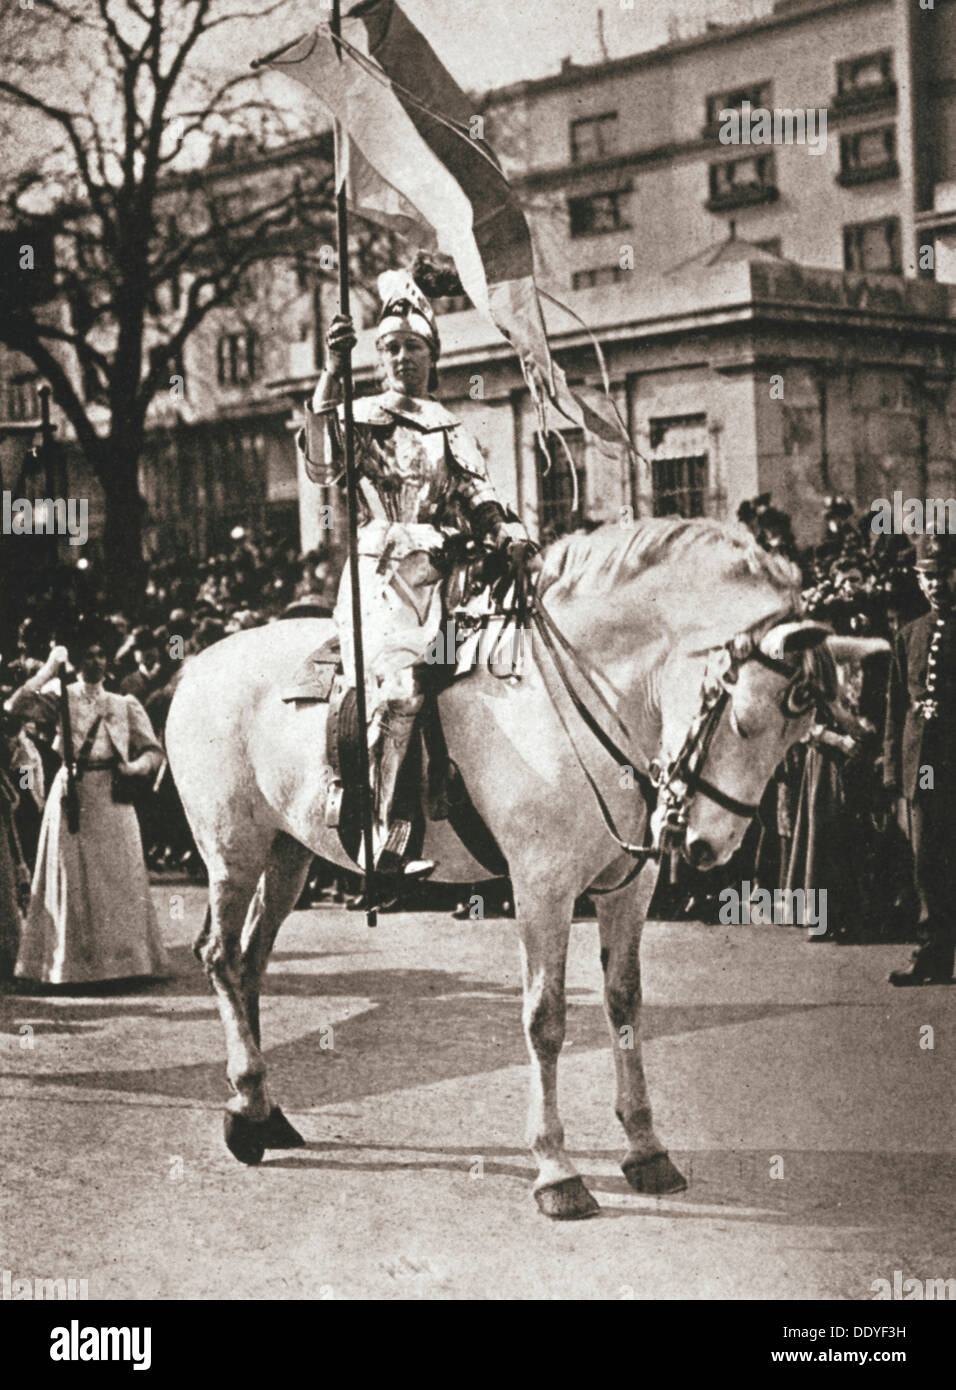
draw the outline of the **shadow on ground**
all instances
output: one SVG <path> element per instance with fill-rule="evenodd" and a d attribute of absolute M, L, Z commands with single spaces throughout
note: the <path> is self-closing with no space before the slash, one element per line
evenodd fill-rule
<path fill-rule="evenodd" d="M 290 1114 L 525 1065 L 519 991 L 512 986 L 440 969 L 363 969 L 303 974 L 283 965 L 323 958 L 323 953 L 279 952 L 265 998 L 369 999 L 370 1008 L 334 1024 L 334 1050 L 323 1049 L 323 1027 L 269 1048 L 267 1001 L 264 1009 L 266 1055 L 274 1088 Z M 953 1154 L 786 1150 L 784 1179 L 772 1178 L 768 1153 L 713 1150 L 671 1154 L 691 1184 L 687 1194 L 665 1199 L 635 1198 L 622 1177 L 605 1169 L 621 1159 L 620 1149 L 579 1152 L 575 1159 L 609 1219 L 641 1219 L 666 1214 L 668 1220 L 735 1222 L 858 1229 L 882 1243 L 891 1230 L 915 1253 L 954 1245 L 956 1165 Z M 176 1015 L 182 999 L 209 999 L 205 978 L 186 947 L 172 953 L 178 977 L 150 989 L 84 998 L 6 996 L 0 1000 L 0 1026 L 9 1036 L 25 1018 L 37 1032 L 82 1036 L 120 1015 L 168 1020 L 173 1056 L 177 1024 L 218 1019 L 212 1002 Z M 362 1173 L 450 1172 L 465 1175 L 478 1157 L 485 1175 L 531 1180 L 531 1160 L 524 1146 L 432 1147 L 330 1141 L 314 1143 L 299 1152 L 270 1154 L 260 1171 L 297 1168 Z M 158 1066 L 141 1070 L 118 1067 L 30 1076 L 37 1094 L 49 1087 L 104 1090 L 150 1101 L 166 1096 L 217 1109 L 228 1095 L 219 1029 L 214 1055 L 201 1064 Z M 643 1034 L 648 1041 L 806 1013 L 826 1005 L 744 1004 L 646 1005 Z M 609 1047 L 603 1010 L 593 999 L 571 999 L 568 1025 L 569 1055 Z M 308 1132 L 330 1120 L 329 1111 L 302 1126 Z M 813 1237 L 792 1232 L 794 1249 Z"/>
<path fill-rule="evenodd" d="M 263 1007 L 265 1053 L 272 1085 L 286 1107 L 294 1111 L 525 1065 L 527 1059 L 521 1025 L 520 989 L 440 969 L 364 969 L 323 973 L 283 972 L 281 952 L 268 978 Z M 202 973 L 185 948 L 173 953 L 179 977 L 132 997 L 58 998 L 9 996 L 0 1001 L 0 1023 L 6 1033 L 16 1034 L 19 1019 L 28 1019 L 35 1032 L 84 1033 L 112 1018 L 123 1015 L 166 1018 L 174 1028 L 177 1014 L 167 1001 L 209 992 Z M 88 1088 L 218 1103 L 228 1097 L 222 1042 L 206 1063 L 148 1069 L 115 1068 L 34 1074 L 34 1084 Z M 644 1040 L 786 1016 L 822 1005 L 744 1004 L 647 1005 L 643 1011 Z M 274 998 L 369 999 L 372 1007 L 334 1024 L 334 1049 L 327 1046 L 327 1023 L 289 1042 L 269 1047 L 268 1002 Z M 568 1040 L 574 1051 L 611 1047 L 601 1004 L 579 1001 L 569 995 Z M 189 1021 L 218 1018 L 214 1004 L 188 1012 Z"/>

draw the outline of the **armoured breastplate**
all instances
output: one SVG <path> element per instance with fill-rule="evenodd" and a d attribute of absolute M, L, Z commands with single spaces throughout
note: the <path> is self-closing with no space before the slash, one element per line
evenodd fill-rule
<path fill-rule="evenodd" d="M 379 500 L 385 516 L 390 521 L 407 524 L 431 523 L 440 511 L 452 482 L 446 462 L 444 432 L 440 430 L 424 433 L 411 426 L 398 424 L 384 436 L 377 433 L 371 442 L 363 471 L 365 479 Z"/>

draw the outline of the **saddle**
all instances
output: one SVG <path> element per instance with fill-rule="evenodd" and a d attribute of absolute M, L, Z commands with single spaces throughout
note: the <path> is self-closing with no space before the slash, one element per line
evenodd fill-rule
<path fill-rule="evenodd" d="M 412 739 L 400 775 L 395 798 L 396 816 L 413 821 L 415 840 L 423 840 L 426 821 L 447 820 L 470 854 L 493 876 L 505 876 L 508 871 L 506 861 L 494 837 L 471 800 L 457 766 L 449 756 L 437 703 L 438 694 L 453 680 L 463 678 L 437 665 L 424 667 L 425 698 L 418 724 L 418 736 Z M 338 637 L 333 637 L 306 658 L 280 697 L 285 703 L 302 704 L 327 703 L 329 708 L 326 730 L 326 756 L 335 776 L 326 810 L 326 823 L 337 828 L 344 851 L 356 862 L 361 839 L 362 784 L 359 768 L 360 731 L 355 689 L 345 682 Z"/>
<path fill-rule="evenodd" d="M 284 702 L 325 702 L 329 700 L 335 675 L 342 670 L 340 643 L 336 635 L 309 655 L 297 672 L 290 686 L 282 693 L 281 698 Z"/>

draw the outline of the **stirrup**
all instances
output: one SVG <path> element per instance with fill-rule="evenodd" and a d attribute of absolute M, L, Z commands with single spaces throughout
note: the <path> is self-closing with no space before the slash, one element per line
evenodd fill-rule
<path fill-rule="evenodd" d="M 435 869 L 437 862 L 423 859 L 407 859 L 387 846 L 380 855 L 375 868 L 375 876 L 390 887 L 396 883 L 407 884 L 427 878 Z"/>

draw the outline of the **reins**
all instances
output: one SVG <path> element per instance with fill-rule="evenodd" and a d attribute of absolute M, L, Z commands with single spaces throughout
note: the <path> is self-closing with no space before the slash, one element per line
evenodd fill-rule
<path fill-rule="evenodd" d="M 659 859 L 661 851 L 650 844 L 650 818 L 656 804 L 657 793 L 650 776 L 636 766 L 629 756 L 601 726 L 571 684 L 558 649 L 556 638 L 569 654 L 576 668 L 626 735 L 626 729 L 576 657 L 571 646 L 539 602 L 530 617 L 548 652 L 555 670 L 576 712 L 587 728 L 620 768 L 628 770 L 636 781 L 643 797 L 646 809 L 644 845 L 637 846 L 623 839 L 617 829 L 613 816 L 597 783 L 584 762 L 564 715 L 550 690 L 552 703 L 580 768 L 598 805 L 607 831 L 620 850 L 634 859 L 635 863 L 621 882 L 611 888 L 587 890 L 599 894 L 613 893 L 629 884 L 650 859 Z"/>
<path fill-rule="evenodd" d="M 722 681 L 709 687 L 705 679 L 702 689 L 702 708 L 692 724 L 677 755 L 665 768 L 655 759 L 647 770 L 641 769 L 597 719 L 570 679 L 568 665 L 572 666 L 627 742 L 632 741 L 626 726 L 596 684 L 595 679 L 539 599 L 529 606 L 525 590 L 506 615 L 505 625 L 529 614 L 564 690 L 581 722 L 620 768 L 627 769 L 637 784 L 645 804 L 645 841 L 640 846 L 629 843 L 620 834 L 604 795 L 585 763 L 568 723 L 554 695 L 543 666 L 539 667 L 554 708 L 576 760 L 596 802 L 609 835 L 620 850 L 636 861 L 622 881 L 610 889 L 589 889 L 591 893 L 613 893 L 630 883 L 648 861 L 670 853 L 674 878 L 675 856 L 684 840 L 690 803 L 698 793 L 735 816 L 750 820 L 759 806 L 739 800 L 706 779 L 702 774 L 715 734 L 731 696 L 725 686 L 735 683 L 740 666 L 753 659 L 794 685 L 802 674 L 790 664 L 766 655 L 761 649 L 753 628 L 737 635 L 726 644 L 731 664 Z M 650 822 L 661 796 L 667 808 L 659 846 L 652 845 Z M 772 626 L 793 616 L 790 612 L 761 620 L 757 627 Z M 714 647 L 689 655 L 702 657 L 720 648 Z"/>

